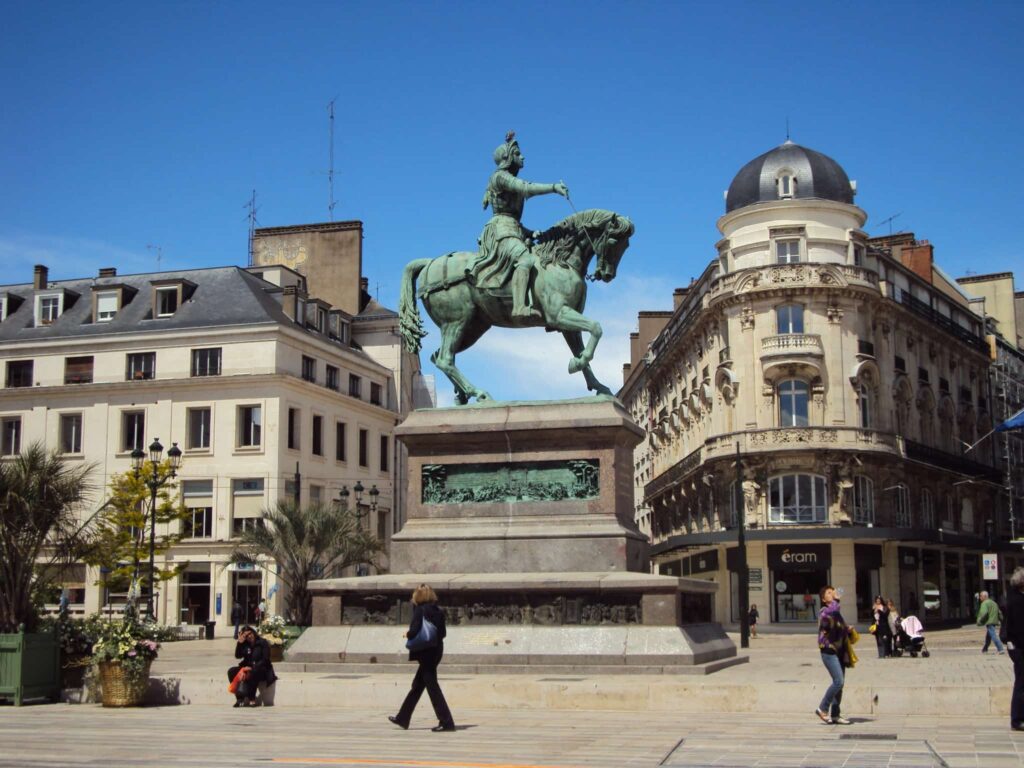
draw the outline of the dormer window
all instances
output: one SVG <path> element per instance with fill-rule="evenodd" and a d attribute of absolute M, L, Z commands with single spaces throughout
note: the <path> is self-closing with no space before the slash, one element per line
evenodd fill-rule
<path fill-rule="evenodd" d="M 61 315 L 63 307 L 63 294 L 54 294 L 52 295 L 44 295 L 36 297 L 36 321 L 37 325 L 50 325 Z"/>
<path fill-rule="evenodd" d="M 153 281 L 153 305 L 152 312 L 154 318 L 163 318 L 173 316 L 184 302 L 190 298 L 196 287 L 192 282 L 182 279 Z"/>
<path fill-rule="evenodd" d="M 119 297 L 117 291 L 109 291 L 96 294 L 96 307 L 95 322 L 108 322 L 115 317 L 119 308 Z"/>
<path fill-rule="evenodd" d="M 779 199 L 791 199 L 796 196 L 797 188 L 797 178 L 794 172 L 788 169 L 781 170 L 776 178 L 777 192 Z"/>
<path fill-rule="evenodd" d="M 178 287 L 157 288 L 156 295 L 156 317 L 166 317 L 171 316 L 177 311 L 178 305 Z"/>
<path fill-rule="evenodd" d="M 4 296 L 0 296 L 0 322 L 7 318 L 8 300 L 5 294 Z"/>

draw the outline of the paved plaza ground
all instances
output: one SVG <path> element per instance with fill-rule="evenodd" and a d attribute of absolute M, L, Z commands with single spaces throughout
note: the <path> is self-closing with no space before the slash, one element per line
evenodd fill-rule
<path fill-rule="evenodd" d="M 966 629 L 930 633 L 931 659 L 875 659 L 872 638 L 866 637 L 861 663 L 850 673 L 848 685 L 860 691 L 843 711 L 855 722 L 849 726 L 825 726 L 811 712 L 826 681 L 811 635 L 770 635 L 752 642 L 750 662 L 706 677 L 633 675 L 610 676 L 611 682 L 582 675 L 480 675 L 440 672 L 460 729 L 455 733 L 433 734 L 429 703 L 425 696 L 408 732 L 388 724 L 386 715 L 395 711 L 411 677 L 413 664 L 402 674 L 351 674 L 283 668 L 275 707 L 233 710 L 221 676 L 231 654 L 231 640 L 168 644 L 154 672 L 200 694 L 189 704 L 114 711 L 94 705 L 42 705 L 0 708 L 0 767 L 114 766 L 181 766 L 324 765 L 408 768 L 574 768 L 588 766 L 773 766 L 780 768 L 910 766 L 999 768 L 1024 765 L 1024 734 L 1009 731 L 1006 711 L 1012 674 L 1007 657 L 980 653 L 980 630 Z M 653 687 L 667 676 L 690 687 L 690 694 L 652 706 Z M 554 685 L 562 694 L 535 707 L 515 696 L 515 691 Z M 630 684 L 646 691 L 646 703 L 631 695 L 595 697 L 594 690 L 627 691 Z M 923 715 L 939 695 L 943 714 Z M 295 697 L 294 689 L 316 690 L 316 696 Z M 489 677 L 490 688 L 478 686 L 481 677 Z"/>

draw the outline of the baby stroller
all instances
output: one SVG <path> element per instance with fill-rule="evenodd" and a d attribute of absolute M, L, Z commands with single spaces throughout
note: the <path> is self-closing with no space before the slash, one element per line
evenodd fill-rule
<path fill-rule="evenodd" d="M 894 655 L 899 656 L 906 652 L 914 659 L 920 653 L 923 658 L 929 658 L 930 653 L 925 644 L 924 629 L 920 621 L 914 616 L 908 616 L 896 621 L 896 632 L 894 646 Z"/>

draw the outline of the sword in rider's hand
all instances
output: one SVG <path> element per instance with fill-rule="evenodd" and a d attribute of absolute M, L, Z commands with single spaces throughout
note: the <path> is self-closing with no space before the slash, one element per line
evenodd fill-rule
<path fill-rule="evenodd" d="M 596 256 L 600 256 L 600 255 L 586 227 L 582 228 Z M 566 193 L 565 198 L 570 206 L 574 214 L 578 214 L 577 210 L 572 202 L 566 187 Z M 597 279 L 592 275 L 585 276 L 589 280 L 594 281 Z M 560 184 L 564 187 L 564 182 L 560 180 Z"/>

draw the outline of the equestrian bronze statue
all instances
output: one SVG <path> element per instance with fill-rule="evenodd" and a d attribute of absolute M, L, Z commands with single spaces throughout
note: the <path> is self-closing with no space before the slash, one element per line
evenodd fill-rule
<path fill-rule="evenodd" d="M 569 363 L 569 373 L 582 372 L 589 390 L 608 395 L 613 393 L 595 377 L 590 365 L 602 333 L 600 324 L 584 316 L 588 280 L 611 282 L 635 228 L 628 218 L 606 210 L 592 209 L 575 213 L 543 232 L 532 233 L 520 224 L 525 201 L 535 195 L 557 193 L 569 199 L 565 184 L 536 184 L 517 178 L 525 162 L 512 132 L 493 153 L 497 168 L 488 181 L 483 204 L 493 210 L 480 238 L 480 252 L 453 252 L 437 258 L 413 260 L 403 272 L 399 310 L 401 335 L 406 349 L 414 354 L 421 349 L 420 339 L 426 335 L 417 306 L 418 297 L 441 332 L 441 343 L 430 359 L 454 384 L 457 404 L 466 404 L 470 399 L 491 400 L 491 395 L 473 385 L 455 365 L 455 355 L 473 345 L 490 327 L 541 327 L 562 333 L 573 355 Z M 592 277 L 586 273 L 594 255 L 598 261 Z"/>

